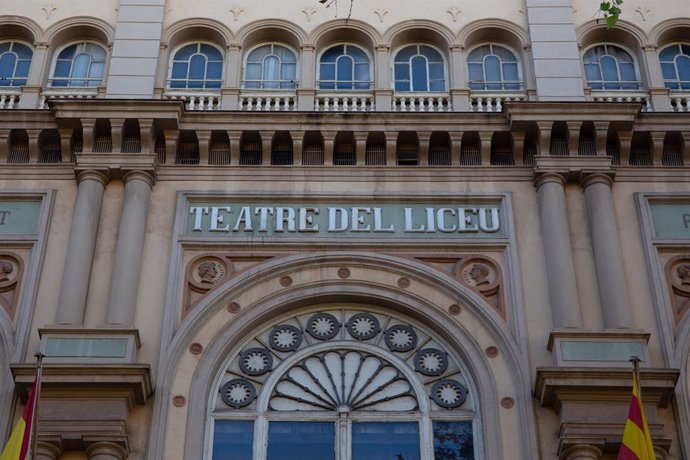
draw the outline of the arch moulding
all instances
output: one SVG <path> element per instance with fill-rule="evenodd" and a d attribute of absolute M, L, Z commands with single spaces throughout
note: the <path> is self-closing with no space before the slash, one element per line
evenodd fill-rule
<path fill-rule="evenodd" d="M 148 458 L 169 458 L 172 452 L 184 452 L 184 459 L 197 459 L 203 450 L 208 399 L 220 368 L 249 334 L 280 316 L 296 310 L 343 303 L 373 306 L 408 316 L 432 330 L 447 343 L 464 363 L 478 390 L 477 399 L 481 408 L 481 450 L 485 458 L 500 459 L 515 455 L 515 446 L 519 446 L 520 458 L 537 458 L 528 363 L 520 358 L 519 348 L 503 320 L 478 296 L 453 279 L 415 261 L 371 253 L 311 253 L 269 261 L 236 277 L 214 291 L 181 322 L 161 364 L 154 418 L 159 422 Z M 512 397 L 516 402 L 513 408 L 500 407 L 499 402 L 504 397 Z M 493 345 L 501 352 L 489 358 L 485 350 Z M 450 305 L 460 305 L 460 314 L 448 314 Z M 181 407 L 173 406 L 174 397 L 188 402 Z"/>

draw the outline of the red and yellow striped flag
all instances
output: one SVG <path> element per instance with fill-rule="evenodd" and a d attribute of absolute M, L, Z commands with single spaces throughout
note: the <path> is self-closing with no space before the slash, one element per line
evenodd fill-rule
<path fill-rule="evenodd" d="M 655 460 L 655 455 L 651 438 L 640 395 L 640 391 L 638 375 L 639 369 L 635 361 L 633 375 L 633 385 L 632 396 L 628 416 L 623 435 L 623 441 L 618 456 L 618 460 Z"/>
<path fill-rule="evenodd" d="M 38 380 L 38 375 L 35 380 L 27 402 L 24 408 L 22 416 L 18 421 L 4 449 L 0 455 L 0 460 L 26 460 L 29 449 L 33 418 L 33 414 L 35 409 L 35 397 L 37 392 Z"/>

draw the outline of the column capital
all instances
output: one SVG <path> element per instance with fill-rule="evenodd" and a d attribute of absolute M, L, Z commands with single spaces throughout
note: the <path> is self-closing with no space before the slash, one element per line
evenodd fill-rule
<path fill-rule="evenodd" d="M 560 456 L 561 460 L 598 460 L 603 453 L 601 448 L 591 444 L 578 444 L 567 447 L 563 450 Z"/>
<path fill-rule="evenodd" d="M 379 44 L 375 46 L 375 50 L 378 52 L 379 51 L 383 51 L 385 52 L 390 51 L 391 48 L 390 45 L 386 44 Z"/>
<path fill-rule="evenodd" d="M 300 50 L 303 51 L 315 51 L 316 47 L 315 45 L 311 44 L 303 44 L 300 46 Z"/>
<path fill-rule="evenodd" d="M 536 175 L 534 179 L 534 184 L 537 189 L 543 185 L 547 183 L 556 183 L 564 187 L 567 182 L 567 180 L 564 174 L 555 172 L 547 172 Z"/>
<path fill-rule="evenodd" d="M 122 178 L 123 183 L 127 183 L 131 180 L 140 180 L 146 183 L 152 188 L 155 183 L 155 179 L 152 174 L 148 171 L 138 170 L 133 170 L 125 172 Z"/>
<path fill-rule="evenodd" d="M 124 447 L 117 443 L 108 441 L 96 441 L 88 444 L 86 448 L 86 452 L 89 459 L 100 460 L 112 459 L 115 460 L 123 460 L 127 458 L 129 452 Z"/>
<path fill-rule="evenodd" d="M 37 451 L 35 455 L 36 460 L 57 460 L 61 456 L 63 451 L 62 444 L 60 439 L 56 439 L 50 441 L 38 440 L 37 445 Z"/>
<path fill-rule="evenodd" d="M 612 187 L 614 182 L 612 174 L 608 174 L 597 172 L 594 173 L 584 174 L 581 183 L 583 188 L 585 189 L 591 185 L 600 183 Z"/>
<path fill-rule="evenodd" d="M 109 177 L 107 173 L 103 171 L 97 170 L 85 170 L 77 172 L 77 182 L 81 183 L 87 180 L 91 180 L 96 181 L 100 183 L 104 186 L 109 182 Z"/>

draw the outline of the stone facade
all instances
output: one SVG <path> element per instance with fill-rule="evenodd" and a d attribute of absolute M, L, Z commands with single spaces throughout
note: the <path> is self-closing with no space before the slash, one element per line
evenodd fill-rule
<path fill-rule="evenodd" d="M 329 458 L 355 459 L 362 448 L 386 439 L 407 458 L 542 459 L 614 459 L 620 444 L 631 392 L 630 356 L 640 356 L 642 395 L 658 460 L 690 458 L 690 6 L 687 0 L 627 1 L 616 29 L 606 31 L 594 0 L 397 1 L 257 1 L 112 0 L 45 3 L 30 0 L 0 3 L 0 415 L 0 438 L 4 443 L 24 406 L 35 372 L 34 353 L 45 354 L 36 459 L 273 459 L 299 429 L 319 429 Z M 301 432 L 305 460 L 312 438 Z M 411 444 L 396 444 L 398 429 Z"/>

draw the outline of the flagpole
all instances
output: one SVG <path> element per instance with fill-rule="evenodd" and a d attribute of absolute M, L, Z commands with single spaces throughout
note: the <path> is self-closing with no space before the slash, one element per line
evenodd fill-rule
<path fill-rule="evenodd" d="M 38 412 L 41 387 L 42 361 L 45 355 L 40 352 L 35 354 L 37 361 L 36 386 L 36 393 L 34 397 L 31 424 L 31 454 L 30 458 L 34 460 L 36 459 L 37 450 L 38 420 Z"/>

